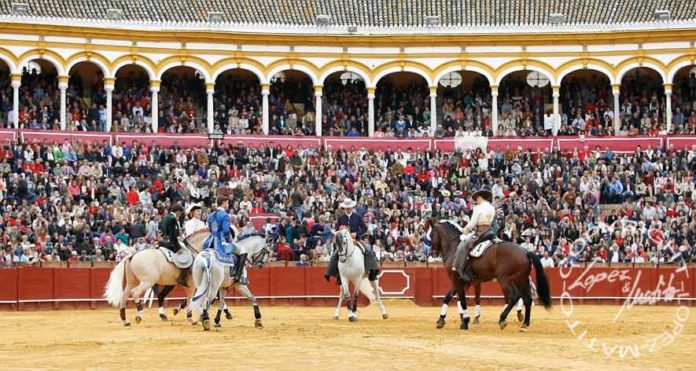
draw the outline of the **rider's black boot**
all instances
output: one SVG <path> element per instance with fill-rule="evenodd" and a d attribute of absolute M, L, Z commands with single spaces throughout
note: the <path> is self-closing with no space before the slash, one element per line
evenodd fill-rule
<path fill-rule="evenodd" d="M 239 282 L 241 279 L 244 269 L 246 263 L 247 255 L 246 253 L 240 255 L 237 264 L 235 268 L 233 279 L 234 281 Z"/>

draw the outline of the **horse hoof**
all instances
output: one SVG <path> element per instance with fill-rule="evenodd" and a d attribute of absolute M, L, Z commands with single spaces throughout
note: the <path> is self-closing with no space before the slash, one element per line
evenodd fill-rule
<path fill-rule="evenodd" d="M 196 326 L 198 323 L 198 321 L 196 320 L 190 320 L 190 324 L 193 326 Z"/>
<path fill-rule="evenodd" d="M 209 319 L 206 319 L 202 320 L 202 323 L 204 331 L 209 331 L 211 328 L 210 320 Z"/>
<path fill-rule="evenodd" d="M 524 317 L 521 310 L 519 311 L 517 311 L 517 316 L 518 322 L 523 322 L 524 318 Z"/>
<path fill-rule="evenodd" d="M 469 324 L 465 322 L 460 324 L 460 330 L 467 330 L 469 329 L 468 325 Z"/>
<path fill-rule="evenodd" d="M 255 323 L 255 328 L 262 329 L 264 328 L 263 324 L 261 320 L 256 320 Z"/>
<path fill-rule="evenodd" d="M 507 324 L 507 322 L 506 321 L 503 321 L 499 322 L 500 329 L 503 330 L 506 328 Z"/>
<path fill-rule="evenodd" d="M 168 321 L 168 317 L 164 314 L 161 314 L 159 315 L 161 320 L 164 321 Z"/>
<path fill-rule="evenodd" d="M 334 320 L 339 320 L 339 316 L 334 316 L 334 318 L 333 316 Z"/>
<path fill-rule="evenodd" d="M 233 318 L 232 314 L 230 313 L 226 313 L 226 319 L 228 320 L 232 320 Z"/>
<path fill-rule="evenodd" d="M 217 321 L 214 325 L 214 327 L 219 328 L 221 327 L 221 324 L 218 322 Z"/>
<path fill-rule="evenodd" d="M 173 314 L 174 316 L 178 315 L 179 311 L 180 312 L 179 308 L 174 308 L 173 310 Z"/>
<path fill-rule="evenodd" d="M 142 317 L 138 316 L 136 316 L 135 319 L 136 324 L 140 324 L 142 320 Z"/>
<path fill-rule="evenodd" d="M 386 320 L 387 319 L 389 318 L 389 315 L 385 313 L 385 314 L 382 315 L 382 318 Z"/>
<path fill-rule="evenodd" d="M 123 325 L 126 327 L 132 326 L 130 325 L 132 324 L 128 321 L 124 321 Z"/>
<path fill-rule="evenodd" d="M 519 332 L 524 333 L 528 332 L 527 331 L 527 326 L 524 325 L 519 328 Z"/>
<path fill-rule="evenodd" d="M 445 325 L 446 323 L 443 319 L 443 321 L 438 320 L 436 324 L 436 328 L 438 329 L 442 329 Z"/>
<path fill-rule="evenodd" d="M 479 317 L 481 316 L 476 316 L 474 319 L 473 324 L 480 324 L 480 322 Z"/>
<path fill-rule="evenodd" d="M 356 317 L 349 317 L 349 321 L 352 322 L 357 322 L 358 320 L 358 318 Z"/>

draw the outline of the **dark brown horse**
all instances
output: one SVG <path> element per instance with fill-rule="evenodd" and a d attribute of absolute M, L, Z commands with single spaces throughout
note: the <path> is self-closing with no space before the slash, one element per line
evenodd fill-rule
<path fill-rule="evenodd" d="M 536 272 L 536 282 L 538 295 L 542 303 L 547 309 L 551 307 L 551 300 L 548 280 L 545 274 L 539 257 L 526 251 L 514 243 L 508 242 L 492 244 L 481 257 L 470 259 L 471 270 L 476 280 L 483 282 L 496 279 L 500 285 L 507 299 L 508 303 L 499 318 L 499 324 L 502 330 L 507 326 L 506 318 L 516 302 L 521 298 L 525 308 L 525 316 L 520 331 L 525 332 L 530 323 L 532 296 L 529 278 L 533 265 Z M 434 219 L 429 219 L 424 227 L 426 231 L 430 230 L 432 245 L 431 252 L 442 255 L 445 267 L 459 298 L 465 313 L 467 312 L 466 291 L 471 282 L 466 282 L 461 279 L 458 273 L 452 270 L 454 259 L 454 253 L 460 242 L 461 231 L 449 222 L 440 222 Z M 470 318 L 465 315 L 459 328 L 467 331 Z"/>

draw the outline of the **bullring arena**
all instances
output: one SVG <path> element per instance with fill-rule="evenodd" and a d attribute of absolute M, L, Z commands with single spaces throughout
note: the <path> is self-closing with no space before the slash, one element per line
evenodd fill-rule
<path fill-rule="evenodd" d="M 0 0 L 0 369 L 481 369 L 694 369 L 696 279 L 696 6 L 692 1 L 606 0 Z M 480 308 L 474 304 L 474 289 L 467 291 L 469 328 L 461 330 L 456 301 L 442 307 L 448 290 L 462 282 L 450 268 L 458 245 L 472 231 L 472 248 L 481 236 L 494 242 L 468 265 L 474 278 L 494 279 L 482 285 Z M 378 290 L 388 316 L 362 292 L 354 314 L 344 302 L 334 319 L 340 286 L 323 276 L 334 255 L 342 274 L 362 277 L 372 251 L 380 269 Z M 246 260 L 247 273 L 223 294 L 233 318 L 207 328 L 219 305 L 210 301 L 233 275 L 219 265 L 225 254 Z M 529 304 L 527 270 L 536 292 L 529 327 L 522 323 L 516 302 Z M 186 299 L 181 277 L 191 289 L 194 325 L 172 310 Z M 175 285 L 160 316 L 151 290 Z M 507 321 L 499 319 L 507 296 L 513 296 Z M 178 256 L 182 269 L 166 259 L 170 250 L 185 251 Z M 141 290 L 148 290 L 142 313 L 136 312 Z M 243 296 L 246 281 L 258 308 Z M 436 320 L 447 310 L 446 325 L 436 329 Z M 197 238 L 212 231 L 210 246 Z"/>

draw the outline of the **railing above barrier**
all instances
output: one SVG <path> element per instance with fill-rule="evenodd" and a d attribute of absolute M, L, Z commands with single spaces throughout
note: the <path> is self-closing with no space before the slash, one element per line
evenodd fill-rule
<path fill-rule="evenodd" d="M 682 149 L 691 149 L 696 143 L 696 135 L 611 137 L 502 137 L 480 138 L 391 138 L 343 137 L 275 136 L 250 135 L 227 135 L 218 142 L 224 145 L 234 145 L 241 144 L 255 148 L 280 146 L 285 149 L 289 147 L 317 147 L 321 146 L 335 150 L 342 149 L 348 150 L 352 149 L 383 150 L 431 150 L 438 149 L 444 152 L 451 152 L 458 148 L 484 147 L 488 150 L 522 149 L 536 151 L 546 151 L 556 148 L 564 151 L 601 148 L 609 148 L 616 152 L 632 152 L 639 145 L 644 149 L 651 147 L 656 148 L 664 145 L 669 148 Z M 0 133 L 0 141 L 5 142 L 20 139 L 27 142 L 62 143 L 67 140 L 72 143 L 125 143 L 129 145 L 134 142 L 157 145 L 161 147 L 169 147 L 177 145 L 183 148 L 204 148 L 212 142 L 206 134 L 114 133 L 92 132 L 74 132 L 47 130 L 2 129 Z"/>

